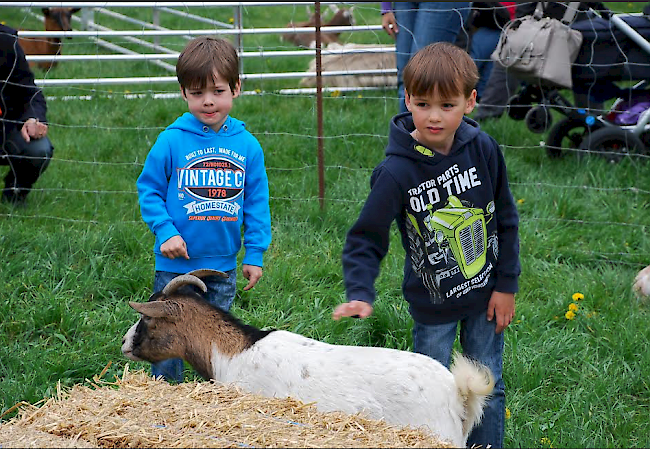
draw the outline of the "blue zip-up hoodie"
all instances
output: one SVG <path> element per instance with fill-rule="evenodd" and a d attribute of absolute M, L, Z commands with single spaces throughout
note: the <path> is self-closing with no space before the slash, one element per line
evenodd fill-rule
<path fill-rule="evenodd" d="M 268 180 L 265 169 L 263 150 L 255 137 L 246 130 L 243 122 L 229 116 L 217 133 L 187 112 L 161 132 L 146 159 L 142 172 L 137 181 L 137 186 L 142 217 L 155 236 L 155 270 L 183 273 L 196 269 L 205 268 L 227 271 L 237 267 L 237 254 L 241 247 L 241 228 L 243 224 L 244 264 L 263 266 L 263 254 L 269 246 L 271 237 Z M 161 254 L 160 245 L 175 235 L 179 235 L 186 241 L 189 260 L 179 257 L 170 260 Z"/>
<path fill-rule="evenodd" d="M 396 220 L 406 254 L 402 290 L 412 316 L 418 323 L 433 324 L 455 321 L 486 309 L 492 292 L 517 293 L 520 272 L 517 210 L 508 183 L 504 158 L 496 141 L 480 130 L 476 122 L 465 117 L 458 128 L 450 153 L 445 156 L 421 145 L 409 134 L 415 129 L 411 114 L 407 112 L 394 117 L 391 124 L 385 159 L 375 168 L 371 177 L 371 190 L 358 219 L 348 233 L 342 256 L 344 280 L 348 300 L 360 300 L 372 304 L 376 297 L 374 282 L 379 273 L 380 263 L 388 251 L 391 223 Z"/>

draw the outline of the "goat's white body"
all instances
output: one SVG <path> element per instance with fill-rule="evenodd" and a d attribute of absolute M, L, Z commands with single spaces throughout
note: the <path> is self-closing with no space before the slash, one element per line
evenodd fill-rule
<path fill-rule="evenodd" d="M 321 59 L 321 67 L 322 71 L 387 70 L 396 68 L 395 52 L 385 53 L 374 53 L 369 51 L 363 52 L 332 54 L 323 55 Z M 337 87 L 388 87 L 397 85 L 397 74 L 391 74 L 358 74 L 356 75 L 339 75 L 323 77 L 323 85 Z M 332 43 L 327 46 L 327 50 L 368 50 L 381 47 L 380 45 L 368 44 L 347 44 L 343 45 Z M 299 84 L 304 87 L 316 87 L 316 77 L 304 77 Z M 307 71 L 316 72 L 316 59 L 311 59 Z"/>
<path fill-rule="evenodd" d="M 638 273 L 635 279 L 634 287 L 633 287 L 639 296 L 650 297 L 650 265 L 642 270 Z"/>
<path fill-rule="evenodd" d="M 424 355 L 386 348 L 331 345 L 286 331 L 274 331 L 248 349 L 231 358 L 224 356 L 213 346 L 211 363 L 213 379 L 221 382 L 234 384 L 250 392 L 272 397 L 291 397 L 308 403 L 313 401 L 320 411 L 340 411 L 351 413 L 365 412 L 369 418 L 380 419 L 395 425 L 425 426 L 442 438 L 460 447 L 465 445 L 467 435 L 463 435 L 464 406 L 451 372 L 438 362 Z"/>

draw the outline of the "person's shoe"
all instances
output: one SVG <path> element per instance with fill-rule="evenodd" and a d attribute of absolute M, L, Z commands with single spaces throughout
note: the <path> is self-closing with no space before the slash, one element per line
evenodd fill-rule
<path fill-rule="evenodd" d="M 18 207 L 25 207 L 27 195 L 29 191 L 25 190 L 10 188 L 5 188 L 2 190 L 1 201 L 12 205 Z"/>

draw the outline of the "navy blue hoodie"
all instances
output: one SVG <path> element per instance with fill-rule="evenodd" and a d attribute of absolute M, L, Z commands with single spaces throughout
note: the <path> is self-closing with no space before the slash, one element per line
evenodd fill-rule
<path fill-rule="evenodd" d="M 517 293 L 520 270 L 518 230 L 518 214 L 508 183 L 504 158 L 499 146 L 493 138 L 480 130 L 477 123 L 465 116 L 458 129 L 450 153 L 446 156 L 426 148 L 413 139 L 410 133 L 415 129 L 411 114 L 407 112 L 392 118 L 385 159 L 374 169 L 371 178 L 371 190 L 358 219 L 348 233 L 342 256 L 344 280 L 348 300 L 360 300 L 372 304 L 376 297 L 374 282 L 379 273 L 380 263 L 388 251 L 391 223 L 396 220 L 406 254 L 402 290 L 412 316 L 418 323 L 433 324 L 455 321 L 486 309 L 492 292 Z"/>

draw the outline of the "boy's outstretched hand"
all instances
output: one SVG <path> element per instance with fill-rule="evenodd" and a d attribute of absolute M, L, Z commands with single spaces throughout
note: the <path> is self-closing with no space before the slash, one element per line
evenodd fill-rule
<path fill-rule="evenodd" d="M 493 291 L 488 304 L 487 317 L 488 321 L 492 321 L 496 317 L 496 327 L 495 332 L 498 334 L 502 332 L 513 320 L 515 312 L 515 295 L 512 293 L 505 293 Z"/>
<path fill-rule="evenodd" d="M 242 267 L 244 277 L 248 280 L 248 284 L 242 290 L 246 291 L 254 287 L 255 285 L 262 276 L 263 272 L 262 268 L 258 266 L 244 264 Z"/>
<path fill-rule="evenodd" d="M 335 309 L 332 316 L 333 320 L 338 320 L 342 317 L 348 317 L 357 316 L 360 318 L 365 318 L 372 314 L 373 308 L 370 304 L 362 301 L 354 300 L 349 302 L 338 305 Z"/>

